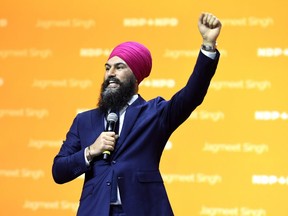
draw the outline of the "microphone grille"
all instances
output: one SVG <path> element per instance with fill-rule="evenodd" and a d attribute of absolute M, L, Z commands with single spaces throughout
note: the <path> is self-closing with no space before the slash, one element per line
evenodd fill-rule
<path fill-rule="evenodd" d="M 118 117 L 116 113 L 110 112 L 112 113 L 109 113 L 107 117 L 107 121 L 117 122 L 118 121 Z"/>

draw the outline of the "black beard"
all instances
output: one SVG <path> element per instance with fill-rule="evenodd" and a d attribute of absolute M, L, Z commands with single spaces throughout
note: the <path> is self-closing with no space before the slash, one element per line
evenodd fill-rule
<path fill-rule="evenodd" d="M 99 109 L 103 112 L 106 113 L 111 109 L 116 110 L 120 110 L 126 106 L 132 97 L 135 93 L 135 89 L 136 79 L 133 75 L 129 77 L 128 78 L 128 79 L 122 82 L 117 78 L 115 77 L 109 77 L 102 83 L 101 90 L 100 99 L 99 97 L 98 105 Z M 111 89 L 106 87 L 108 86 L 110 81 L 114 81 L 117 84 L 120 86 L 116 89 L 112 88 Z"/>

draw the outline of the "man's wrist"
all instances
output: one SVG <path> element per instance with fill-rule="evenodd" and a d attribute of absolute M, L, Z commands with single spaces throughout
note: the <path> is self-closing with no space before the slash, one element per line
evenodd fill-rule
<path fill-rule="evenodd" d="M 89 145 L 86 149 L 86 158 L 89 163 L 93 160 L 93 156 L 92 156 L 90 147 Z"/>
<path fill-rule="evenodd" d="M 215 52 L 216 50 L 216 43 L 212 44 L 214 43 L 202 43 L 201 48 L 203 50 L 209 52 Z"/>

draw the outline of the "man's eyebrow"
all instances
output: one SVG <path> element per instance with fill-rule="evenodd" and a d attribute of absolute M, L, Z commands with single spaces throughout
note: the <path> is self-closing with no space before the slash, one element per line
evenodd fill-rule
<path fill-rule="evenodd" d="M 114 66 L 116 67 L 120 65 L 125 65 L 125 66 L 127 65 L 123 62 L 117 62 L 119 63 L 115 63 Z M 105 67 L 109 66 L 110 68 L 112 65 L 108 63 L 107 64 L 106 62 Z"/>

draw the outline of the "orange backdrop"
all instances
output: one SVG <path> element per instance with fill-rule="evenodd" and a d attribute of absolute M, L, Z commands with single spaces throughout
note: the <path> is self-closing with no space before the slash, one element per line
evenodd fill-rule
<path fill-rule="evenodd" d="M 151 76 L 142 82 L 139 92 L 146 100 L 160 95 L 168 99 L 185 84 L 194 66 L 201 42 L 201 38 L 197 28 L 197 19 L 202 11 L 212 12 L 220 18 L 223 24 L 222 32 L 218 42 L 218 47 L 222 55 L 217 71 L 204 102 L 173 135 L 167 144 L 161 163 L 161 169 L 175 215 L 186 216 L 288 216 L 288 182 L 288 137 L 287 68 L 288 48 L 287 31 L 288 17 L 287 12 L 288 2 L 283 0 L 267 1 L 254 0 L 232 1 L 203 1 L 181 0 L 177 1 L 87 0 L 36 1 L 30 0 L 3 0 L 0 4 L 0 145 L 1 149 L 0 156 L 0 215 L 75 215 L 83 181 L 83 176 L 65 185 L 58 185 L 53 182 L 51 171 L 52 162 L 76 114 L 84 110 L 95 108 L 104 72 L 104 64 L 111 49 L 120 42 L 131 40 L 138 41 L 149 47 L 153 56 L 153 68 Z"/>

